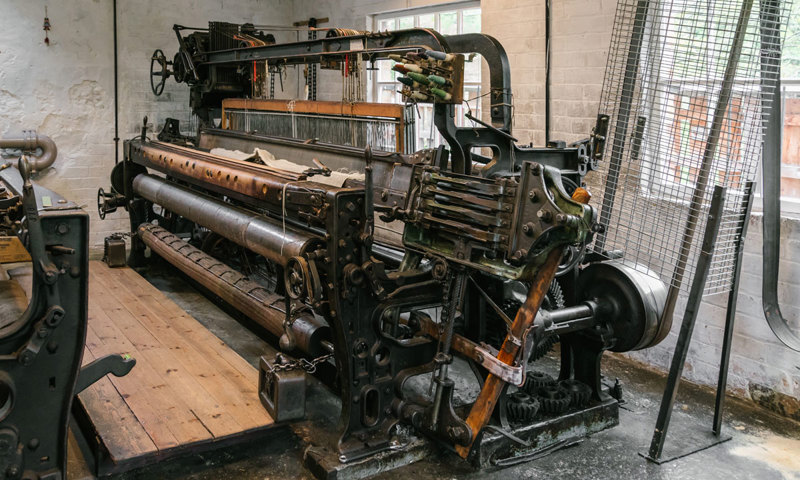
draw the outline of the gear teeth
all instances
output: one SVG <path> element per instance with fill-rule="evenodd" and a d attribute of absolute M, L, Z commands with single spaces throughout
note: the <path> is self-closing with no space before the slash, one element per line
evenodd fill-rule
<path fill-rule="evenodd" d="M 583 407 L 588 403 L 591 397 L 592 391 L 591 387 L 577 380 L 571 379 L 566 379 L 559 382 L 559 386 L 569 392 L 571 396 L 572 406 L 577 407 Z"/>
<path fill-rule="evenodd" d="M 523 388 L 528 394 L 535 395 L 538 388 L 545 386 L 555 385 L 556 383 L 555 379 L 548 374 L 542 372 L 530 371 L 526 375 L 526 381 Z"/>
<path fill-rule="evenodd" d="M 551 414 L 557 414 L 564 413 L 570 407 L 571 399 L 571 395 L 569 391 L 558 385 L 548 385 L 540 387 L 536 390 L 536 397 L 539 402 L 543 412 Z"/>
<path fill-rule="evenodd" d="M 530 355 L 528 362 L 532 363 L 540 359 L 550 352 L 555 345 L 560 339 L 558 335 L 551 335 L 553 336 L 546 337 L 542 343 L 536 345 L 533 351 Z"/>
<path fill-rule="evenodd" d="M 522 423 L 529 423 L 535 418 L 539 411 L 540 407 L 540 403 L 525 392 L 519 391 L 509 396 L 506 406 L 510 419 L 515 422 Z"/>

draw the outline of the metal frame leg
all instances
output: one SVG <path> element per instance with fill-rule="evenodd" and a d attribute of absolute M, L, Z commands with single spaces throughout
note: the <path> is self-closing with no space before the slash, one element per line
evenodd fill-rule
<path fill-rule="evenodd" d="M 740 235 L 736 247 L 736 256 L 734 266 L 731 290 L 728 297 L 725 328 L 721 355 L 719 376 L 715 401 L 715 410 L 712 431 L 718 438 L 721 433 L 722 415 L 726 390 L 728 371 L 735 317 L 737 308 L 738 293 L 744 246 L 752 205 L 754 189 L 754 181 L 746 182 L 743 203 L 744 216 L 739 227 Z"/>
<path fill-rule="evenodd" d="M 718 235 L 720 223 L 723 211 L 726 188 L 719 186 L 715 186 L 701 250 L 681 328 L 673 357 L 665 391 L 662 400 L 657 421 L 649 451 L 644 457 L 659 464 L 668 430 L 673 409 L 697 316 L 700 306 L 713 254 L 713 249 Z"/>

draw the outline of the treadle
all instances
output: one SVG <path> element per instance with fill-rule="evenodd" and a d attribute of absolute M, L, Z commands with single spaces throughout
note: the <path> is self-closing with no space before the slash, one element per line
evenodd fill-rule
<path fill-rule="evenodd" d="M 529 461 L 558 449 L 569 447 L 582 440 L 587 436 L 615 426 L 619 424 L 619 403 L 614 399 L 603 401 L 594 401 L 581 410 L 573 410 L 559 417 L 543 419 L 535 423 L 510 429 L 507 433 L 532 444 L 526 447 L 496 431 L 485 429 L 481 439 L 474 445 L 470 460 L 475 467 L 504 466 Z"/>
<path fill-rule="evenodd" d="M 102 262 L 90 262 L 89 316 L 84 365 L 107 354 L 127 354 L 136 359 L 136 365 L 126 377 L 106 376 L 77 396 L 73 411 L 83 437 L 84 454 L 98 476 L 127 471 L 183 454 L 205 451 L 253 439 L 274 431 L 274 422 L 260 404 L 257 392 L 258 371 L 132 269 L 126 268 L 111 269 Z"/>

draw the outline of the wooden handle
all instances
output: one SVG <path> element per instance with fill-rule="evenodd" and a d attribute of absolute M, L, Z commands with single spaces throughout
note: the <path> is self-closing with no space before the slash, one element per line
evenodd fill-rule
<path fill-rule="evenodd" d="M 510 332 L 506 337 L 498 354 L 497 358 L 509 366 L 515 360 L 522 345 L 517 342 L 512 341 L 510 337 L 521 339 L 523 334 L 532 324 L 554 278 L 563 253 L 562 249 L 556 248 L 548 254 L 547 258 L 535 277 L 525 302 L 518 311 L 512 324 Z M 468 446 L 456 445 L 456 451 L 462 458 L 467 458 L 479 433 L 489 420 L 504 386 L 505 382 L 496 376 L 489 374 L 466 420 L 472 432 L 472 437 Z"/>

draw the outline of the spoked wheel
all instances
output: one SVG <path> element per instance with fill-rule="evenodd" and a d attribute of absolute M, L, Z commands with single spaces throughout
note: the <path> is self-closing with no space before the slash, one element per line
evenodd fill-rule
<path fill-rule="evenodd" d="M 166 81 L 173 72 L 170 72 L 168 67 L 174 63 L 172 61 L 168 61 L 165 55 L 161 49 L 156 49 L 151 57 L 150 72 L 150 77 L 151 89 L 156 96 L 160 96 L 162 94 Z M 160 69 L 158 72 L 155 69 L 157 63 Z"/>

